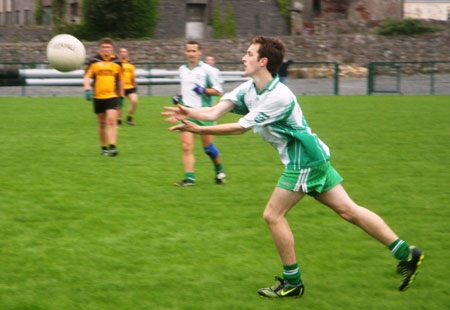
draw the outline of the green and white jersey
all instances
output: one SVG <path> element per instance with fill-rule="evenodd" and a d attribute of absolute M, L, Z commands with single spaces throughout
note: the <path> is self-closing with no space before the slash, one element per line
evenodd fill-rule
<path fill-rule="evenodd" d="M 181 92 L 183 105 L 194 108 L 204 107 L 208 107 L 212 106 L 212 97 L 206 94 L 199 95 L 193 91 L 197 84 L 206 88 L 213 88 L 222 93 L 222 86 L 218 77 L 214 70 L 214 68 L 200 60 L 198 65 L 191 69 L 187 64 L 181 65 L 178 71 L 181 82 Z"/>
<path fill-rule="evenodd" d="M 311 130 L 307 123 L 299 106 L 296 97 L 287 86 L 279 82 L 278 74 L 265 88 L 265 89 L 259 93 L 252 79 L 242 84 L 229 93 L 225 94 L 221 100 L 231 100 L 236 106 L 232 112 L 237 114 L 246 115 L 239 120 L 239 124 L 245 128 L 252 128 L 254 132 L 260 134 L 263 139 L 277 149 L 281 160 L 287 169 L 298 170 L 319 165 L 328 161 L 330 156 L 329 149 Z"/>

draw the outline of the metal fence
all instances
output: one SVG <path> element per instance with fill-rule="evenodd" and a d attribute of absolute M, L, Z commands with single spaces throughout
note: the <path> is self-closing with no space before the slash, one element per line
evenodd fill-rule
<path fill-rule="evenodd" d="M 346 75 L 346 67 L 335 62 L 293 62 L 289 67 L 289 74 L 286 83 L 296 95 L 346 95 L 401 94 L 450 94 L 450 61 L 426 61 L 422 62 L 372 62 L 358 74 Z M 0 96 L 83 96 L 82 81 L 82 70 L 63 74 L 51 69 L 47 63 L 0 62 Z M 141 62 L 135 63 L 138 75 L 138 94 L 144 96 L 166 96 L 176 94 L 179 90 L 179 81 L 177 75 L 177 69 L 184 62 Z M 216 64 L 224 76 L 224 92 L 230 91 L 245 80 L 242 70 L 242 62 L 221 62 Z M 65 85 L 62 81 L 71 79 L 69 83 Z"/>
<path fill-rule="evenodd" d="M 385 94 L 406 94 L 410 95 L 429 94 L 450 94 L 450 61 L 401 61 L 397 62 L 372 62 L 368 64 L 367 93 L 369 95 L 378 93 Z"/>
<path fill-rule="evenodd" d="M 73 96 L 82 95 L 82 69 L 67 73 L 61 73 L 51 69 L 48 63 L 39 63 L 5 62 L 0 64 L 0 96 Z M 334 62 L 294 62 L 290 67 L 290 71 L 295 73 L 286 81 L 296 94 L 320 94 L 339 95 L 339 65 Z M 172 95 L 179 91 L 179 80 L 177 74 L 177 68 L 185 62 L 137 62 L 136 66 L 137 80 L 139 87 L 138 91 L 140 95 Z M 221 62 L 216 65 L 221 71 L 224 82 L 224 92 L 231 90 L 247 79 L 242 70 L 242 62 Z"/>

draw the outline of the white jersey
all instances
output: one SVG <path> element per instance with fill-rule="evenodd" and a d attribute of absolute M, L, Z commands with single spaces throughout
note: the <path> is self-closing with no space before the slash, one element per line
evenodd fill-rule
<path fill-rule="evenodd" d="M 224 83 L 220 70 L 218 68 L 214 67 L 211 66 L 212 70 L 213 70 L 213 74 L 214 74 L 218 82 L 222 85 Z"/>
<path fill-rule="evenodd" d="M 206 94 L 199 95 L 193 91 L 197 84 L 206 88 L 213 88 L 222 93 L 222 86 L 218 77 L 211 66 L 201 61 L 199 61 L 198 65 L 191 69 L 187 64 L 181 65 L 178 71 L 181 82 L 181 87 L 182 101 L 183 105 L 194 108 L 204 107 L 208 107 L 212 106 L 212 97 Z"/>
<path fill-rule="evenodd" d="M 308 126 L 296 97 L 287 86 L 279 82 L 278 74 L 265 88 L 263 91 L 259 92 L 252 80 L 245 82 L 229 93 L 225 94 L 221 100 L 231 100 L 236 106 L 232 112 L 244 115 L 238 122 L 244 128 L 252 128 L 254 132 L 260 134 L 263 139 L 277 149 L 281 160 L 287 169 L 298 170 L 319 165 L 328 161 L 330 156 L 329 149 Z"/>

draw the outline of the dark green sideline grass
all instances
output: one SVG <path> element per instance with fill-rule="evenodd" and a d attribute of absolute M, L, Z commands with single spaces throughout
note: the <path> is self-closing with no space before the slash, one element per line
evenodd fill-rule
<path fill-rule="evenodd" d="M 395 273 L 396 262 L 387 249 L 310 198 L 306 198 L 291 211 L 288 217 L 296 238 L 296 248 L 307 291 L 302 299 L 265 300 L 256 295 L 257 288 L 273 284 L 273 276 L 281 274 L 281 264 L 261 215 L 266 202 L 283 168 L 275 151 L 254 134 L 216 137 L 216 144 L 221 151 L 228 177 L 228 185 L 214 186 L 212 165 L 197 143 L 196 150 L 198 187 L 178 188 L 172 184 L 182 178 L 181 151 L 178 135 L 167 130 L 168 125 L 159 114 L 163 106 L 170 103 L 170 97 L 142 97 L 136 114 L 137 127 L 121 126 L 119 136 L 120 155 L 116 158 L 100 157 L 95 117 L 90 104 L 79 98 L 0 98 L 0 309 L 10 310 L 215 309 L 350 309 L 446 309 L 450 307 L 449 188 L 450 96 L 360 96 L 332 97 L 299 97 L 309 124 L 331 148 L 333 164 L 345 179 L 343 184 L 354 200 L 381 215 L 401 237 L 425 249 L 426 257 L 416 281 L 407 292 L 397 292 L 399 278 Z M 239 116 L 227 115 L 220 122 L 236 121 Z"/>

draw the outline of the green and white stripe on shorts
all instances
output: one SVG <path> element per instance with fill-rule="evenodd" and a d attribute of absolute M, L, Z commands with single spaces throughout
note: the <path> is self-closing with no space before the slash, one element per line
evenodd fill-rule
<path fill-rule="evenodd" d="M 325 163 L 317 166 L 305 168 L 299 170 L 285 169 L 280 178 L 277 184 L 278 187 L 296 192 L 300 191 L 313 196 L 315 195 L 329 190 L 338 184 L 342 182 L 343 178 L 339 174 L 331 165 L 328 161 Z"/>

